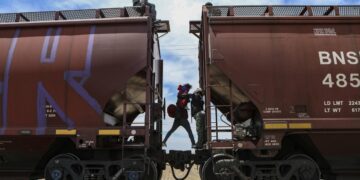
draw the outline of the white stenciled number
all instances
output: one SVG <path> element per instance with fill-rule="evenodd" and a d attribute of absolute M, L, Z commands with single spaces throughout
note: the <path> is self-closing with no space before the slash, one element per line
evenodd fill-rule
<path fill-rule="evenodd" d="M 355 88 L 359 88 L 360 87 L 360 83 L 359 74 L 357 73 L 353 73 L 351 74 L 350 75 L 350 85 Z"/>
<path fill-rule="evenodd" d="M 328 85 L 330 89 L 331 88 L 332 88 L 334 84 L 333 80 L 332 82 L 332 77 L 330 73 L 326 75 L 322 82 L 323 85 Z"/>
<path fill-rule="evenodd" d="M 348 84 L 346 80 L 346 75 L 344 74 L 337 74 L 336 77 L 337 81 L 336 82 L 337 86 L 341 88 L 345 88 L 347 85 Z"/>
<path fill-rule="evenodd" d="M 354 88 L 360 88 L 360 78 L 359 73 L 352 73 L 348 76 L 342 73 L 337 74 L 333 76 L 331 75 L 333 74 L 328 73 L 324 78 L 322 82 L 322 84 L 331 88 L 335 85 L 340 88 L 345 88 L 349 86 L 353 87 Z"/>

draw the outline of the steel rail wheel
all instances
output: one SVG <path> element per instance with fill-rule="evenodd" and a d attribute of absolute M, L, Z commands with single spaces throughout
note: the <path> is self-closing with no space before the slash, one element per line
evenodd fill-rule
<path fill-rule="evenodd" d="M 202 171 L 204 164 L 205 163 L 201 163 L 199 166 L 199 171 L 198 169 L 199 173 L 199 176 L 201 180 L 203 179 L 202 176 Z"/>
<path fill-rule="evenodd" d="M 291 168 L 287 168 L 287 172 L 283 172 L 281 173 L 286 174 L 285 179 L 294 180 L 317 180 L 321 179 L 321 172 L 319 167 L 317 163 L 310 157 L 304 154 L 295 154 L 286 159 L 291 162 Z M 284 170 L 279 170 L 282 171 Z"/>
<path fill-rule="evenodd" d="M 79 159 L 76 155 L 68 153 L 66 154 L 61 154 L 54 157 L 50 160 L 46 166 L 45 171 L 45 179 L 48 180 L 76 180 L 81 178 L 82 171 L 82 167 L 79 165 L 73 165 L 74 161 L 79 161 Z"/>
<path fill-rule="evenodd" d="M 233 159 L 235 158 L 230 155 L 226 154 L 217 154 L 212 157 L 211 157 L 205 162 L 201 168 L 201 179 L 204 180 L 217 180 L 221 179 L 214 173 L 214 168 L 213 166 L 217 161 L 227 159 Z M 220 178 L 222 179 L 226 178 L 224 177 Z M 229 171 L 227 170 L 223 169 L 225 170 L 223 171 Z"/>

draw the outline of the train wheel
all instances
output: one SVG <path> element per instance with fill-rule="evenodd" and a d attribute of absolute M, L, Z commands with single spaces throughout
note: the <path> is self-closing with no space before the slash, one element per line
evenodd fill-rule
<path fill-rule="evenodd" d="M 158 170 L 156 165 L 152 160 L 150 163 L 150 167 L 146 166 L 145 175 L 145 176 L 144 180 L 158 180 L 159 176 L 158 175 Z"/>
<path fill-rule="evenodd" d="M 226 154 L 217 154 L 212 157 L 211 157 L 205 162 L 201 168 L 201 176 L 200 176 L 202 180 L 216 180 L 220 179 L 214 174 L 213 167 L 213 163 L 215 163 L 220 160 L 227 159 L 232 159 L 234 158 L 230 155 Z M 225 179 L 223 178 L 225 177 L 221 178 L 221 179 Z"/>
<path fill-rule="evenodd" d="M 199 166 L 199 175 L 200 179 L 204 179 L 202 177 L 202 171 L 204 164 L 205 163 L 201 163 Z"/>
<path fill-rule="evenodd" d="M 66 154 L 61 154 L 56 156 L 50 160 L 46 166 L 45 171 L 45 179 L 48 180 L 76 180 L 80 178 L 80 174 L 82 173 L 82 168 L 79 166 L 72 166 L 68 164 L 66 164 L 70 161 L 75 161 L 79 160 L 79 158 L 73 154 L 68 153 Z"/>
<path fill-rule="evenodd" d="M 304 154 L 296 154 L 291 156 L 286 160 L 294 160 L 295 162 L 295 164 L 293 166 L 294 168 L 290 170 L 292 171 L 286 176 L 291 180 L 317 180 L 321 179 L 321 172 L 319 167 L 315 161 L 310 157 Z"/>
<path fill-rule="evenodd" d="M 158 180 L 160 180 L 162 176 L 163 172 L 163 170 L 158 163 L 157 165 L 156 163 L 157 167 L 156 165 L 157 168 Z"/>

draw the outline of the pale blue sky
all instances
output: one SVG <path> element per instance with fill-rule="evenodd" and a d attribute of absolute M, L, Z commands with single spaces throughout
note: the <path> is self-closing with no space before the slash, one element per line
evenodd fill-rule
<path fill-rule="evenodd" d="M 177 85 L 180 83 L 193 83 L 194 89 L 198 87 L 197 56 L 197 46 L 198 40 L 192 35 L 188 33 L 188 24 L 189 20 L 196 20 L 200 19 L 201 9 L 202 5 L 209 1 L 216 5 L 290 5 L 288 4 L 305 5 L 313 4 L 322 5 L 338 5 L 342 4 L 355 5 L 360 5 L 360 0 L 237 0 L 182 0 L 148 0 L 152 3 L 156 3 L 158 14 L 158 18 L 171 21 L 171 32 L 161 39 L 162 56 L 165 61 L 164 74 L 164 90 L 166 97 L 168 103 L 175 103 Z M 52 10 L 79 9 L 116 7 L 129 6 L 132 4 L 132 0 L 0 0 L 0 13 L 11 12 L 41 11 Z M 190 149 L 190 143 L 187 134 L 183 128 L 179 128 L 168 141 L 168 149 Z M 164 121 L 164 135 L 170 128 L 172 123 L 172 119 L 166 118 Z M 196 138 L 195 124 L 193 121 L 191 125 Z"/>

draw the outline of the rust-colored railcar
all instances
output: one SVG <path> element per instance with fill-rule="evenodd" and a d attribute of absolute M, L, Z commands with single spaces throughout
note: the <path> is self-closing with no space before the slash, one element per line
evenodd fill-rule
<path fill-rule="evenodd" d="M 207 180 L 219 177 L 235 176 L 239 179 L 317 179 L 360 179 L 360 173 L 360 82 L 360 6 L 213 6 L 207 3 L 202 10 L 202 20 L 190 22 L 190 32 L 200 38 L 199 51 L 200 86 L 206 91 L 207 147 L 214 154 L 202 166 L 202 177 Z"/>
<path fill-rule="evenodd" d="M 152 4 L 144 3 L 133 7 L 92 10 L 82 10 L 51 12 L 20 13 L 0 14 L 0 101 L 0 179 L 16 178 L 29 179 L 45 177 L 47 179 L 123 179 L 127 177 L 150 179 L 159 179 L 163 166 L 161 145 L 162 62 L 160 56 L 158 33 L 165 33 L 169 31 L 168 21 L 156 21 L 156 11 Z"/>

